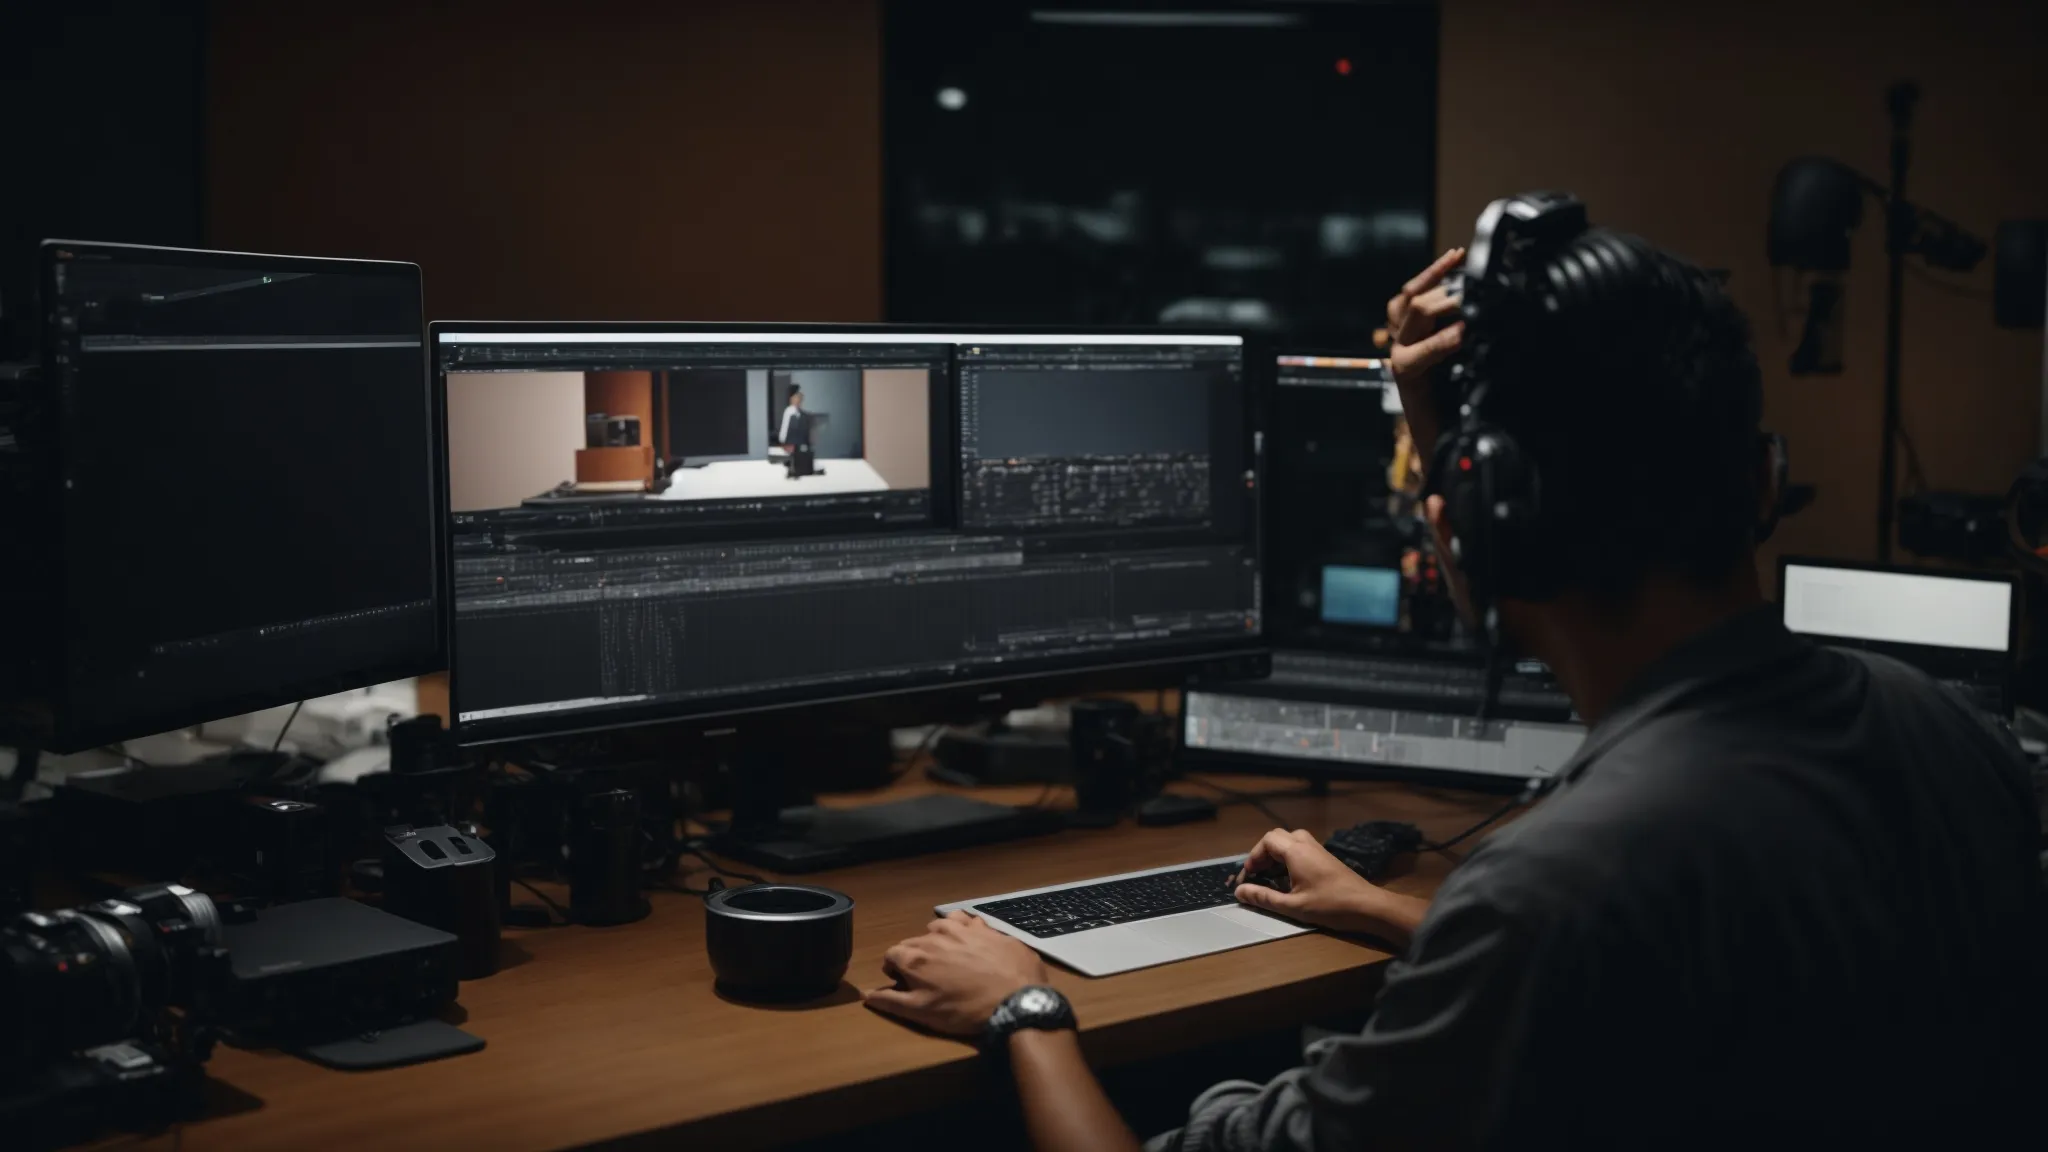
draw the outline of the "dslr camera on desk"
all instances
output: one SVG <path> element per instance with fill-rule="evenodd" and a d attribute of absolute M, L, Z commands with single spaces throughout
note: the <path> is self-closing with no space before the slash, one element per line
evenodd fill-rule
<path fill-rule="evenodd" d="M 280 905 L 233 924 L 207 895 L 177 884 L 150 884 L 95 903 L 48 912 L 26 912 L 0 931 L 0 1127 L 10 1147 L 53 1148 L 89 1139 L 108 1128 L 146 1132 L 199 1114 L 205 1064 L 222 1039 L 244 1046 L 274 1045 L 337 1068 L 383 1067 L 476 1050 L 483 1042 L 435 1019 L 455 1000 L 458 938 L 343 898 L 327 898 Z"/>
<path fill-rule="evenodd" d="M 229 981 L 220 915 L 209 897 L 178 885 L 155 884 L 129 889 L 117 898 L 53 912 L 25 912 L 0 931 L 0 1127 L 11 1147 L 52 1148 L 89 1139 L 108 1127 L 145 1132 L 197 1113 L 206 1063 L 221 1032 L 221 1000 Z"/>

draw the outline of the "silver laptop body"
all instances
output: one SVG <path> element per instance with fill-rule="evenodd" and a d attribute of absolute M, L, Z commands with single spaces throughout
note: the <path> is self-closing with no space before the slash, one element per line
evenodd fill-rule
<path fill-rule="evenodd" d="M 1191 911 L 1043 938 L 1037 937 L 977 908 L 997 901 L 1194 868 L 1242 862 L 1242 854 L 1047 886 L 938 905 L 937 916 L 961 909 L 982 917 L 991 927 L 1022 940 L 1043 955 L 1089 976 L 1106 976 L 1306 933 L 1313 930 L 1248 906 L 1231 905 Z"/>

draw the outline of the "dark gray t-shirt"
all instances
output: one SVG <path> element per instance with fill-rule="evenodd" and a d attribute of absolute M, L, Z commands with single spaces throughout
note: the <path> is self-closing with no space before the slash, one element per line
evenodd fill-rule
<path fill-rule="evenodd" d="M 2002 1130 L 2035 1132 L 2048 962 L 2048 902 L 2038 861 L 2039 820 L 2016 746 L 1993 724 L 1919 673 L 1886 658 L 1819 647 L 1785 632 L 1769 610 L 1738 617 L 1683 645 L 1635 683 L 1561 774 L 1569 779 L 1533 812 L 1489 838 L 1444 883 L 1405 957 L 1394 963 L 1366 1031 L 1313 1048 L 1308 1064 L 1267 1085 L 1220 1084 L 1198 1101 L 1187 1128 L 1153 1144 L 1183 1150 L 1396 1148 L 1890 1146 L 1916 1139 L 1963 1147 Z"/>

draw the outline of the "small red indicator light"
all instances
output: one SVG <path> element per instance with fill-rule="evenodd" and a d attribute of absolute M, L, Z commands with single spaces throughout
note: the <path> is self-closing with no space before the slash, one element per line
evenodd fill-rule
<path fill-rule="evenodd" d="M 1353 69 L 1352 62 L 1347 58 L 1338 58 L 1335 63 L 1335 69 L 1338 75 L 1342 76 L 1346 76 L 1350 75 Z"/>
<path fill-rule="evenodd" d="M 1461 471 L 1468 472 L 1472 470 L 1473 465 L 1470 457 L 1461 457 L 1459 461 L 1459 467 Z"/>

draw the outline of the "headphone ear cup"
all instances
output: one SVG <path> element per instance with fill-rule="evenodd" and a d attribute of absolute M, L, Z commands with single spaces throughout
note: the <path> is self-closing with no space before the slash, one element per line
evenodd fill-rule
<path fill-rule="evenodd" d="M 1463 576 L 1476 601 L 1483 603 L 1490 590 L 1480 565 L 1490 556 L 1484 523 L 1476 517 L 1479 477 L 1473 457 L 1475 439 L 1480 429 L 1467 425 L 1441 435 L 1434 452 L 1429 475 L 1431 492 L 1443 498 L 1443 514 L 1455 555 L 1441 558 L 1445 564 L 1454 564 Z"/>
<path fill-rule="evenodd" d="M 1435 464 L 1446 515 L 1458 553 L 1454 559 L 1481 610 L 1501 596 L 1541 600 L 1553 596 L 1558 577 L 1543 535 L 1540 484 L 1534 468 L 1511 436 L 1496 427 L 1476 425 L 1444 439 Z"/>
<path fill-rule="evenodd" d="M 1539 473 L 1514 438 L 1501 430 L 1488 428 L 1480 438 L 1474 466 L 1481 474 L 1481 503 L 1473 512 L 1486 523 L 1493 574 L 1493 596 L 1535 601 L 1547 600 L 1554 595 L 1560 578 L 1546 530 Z"/>

